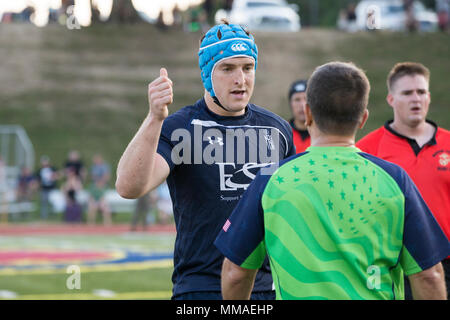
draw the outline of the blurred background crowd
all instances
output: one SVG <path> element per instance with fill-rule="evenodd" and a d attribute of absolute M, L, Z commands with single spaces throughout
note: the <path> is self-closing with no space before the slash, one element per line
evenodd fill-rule
<path fill-rule="evenodd" d="M 34 213 L 38 214 L 37 218 L 44 222 L 54 221 L 58 222 L 63 221 L 69 223 L 85 223 L 92 225 L 101 222 L 106 226 L 112 225 L 114 213 L 126 211 L 134 214 L 131 218 L 131 231 L 137 230 L 139 223 L 145 230 L 148 224 L 156 223 L 167 224 L 172 222 L 172 206 L 168 189 L 165 184 L 136 200 L 126 200 L 119 197 L 115 191 L 111 179 L 111 167 L 99 153 L 94 155 L 90 164 L 86 165 L 78 150 L 70 150 L 65 162 L 59 166 L 55 165 L 47 155 L 41 155 L 38 168 L 33 172 L 26 166 L 22 166 L 15 180 L 8 179 L 8 172 L 15 167 L 7 167 L 0 156 L 0 212 L 1 218 L 4 223 L 10 218 L 14 221 L 21 220 Z"/>

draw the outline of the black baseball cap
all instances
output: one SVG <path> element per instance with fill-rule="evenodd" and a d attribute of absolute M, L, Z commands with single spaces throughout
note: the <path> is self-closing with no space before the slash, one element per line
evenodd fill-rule
<path fill-rule="evenodd" d="M 293 94 L 296 93 L 301 92 L 305 92 L 307 87 L 307 80 L 298 80 L 294 82 L 293 82 L 289 90 L 289 100 L 290 100 Z"/>

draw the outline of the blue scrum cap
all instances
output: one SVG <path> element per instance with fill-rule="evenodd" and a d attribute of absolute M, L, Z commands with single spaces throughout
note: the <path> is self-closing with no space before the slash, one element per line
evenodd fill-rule
<path fill-rule="evenodd" d="M 256 68 L 258 51 L 253 36 L 247 33 L 240 25 L 234 24 L 221 24 L 213 27 L 207 32 L 201 42 L 199 52 L 199 66 L 201 70 L 201 76 L 205 89 L 210 93 L 211 97 L 215 97 L 212 81 L 212 74 L 217 63 L 222 59 L 234 57 L 249 57 L 255 59 L 255 70 Z"/>

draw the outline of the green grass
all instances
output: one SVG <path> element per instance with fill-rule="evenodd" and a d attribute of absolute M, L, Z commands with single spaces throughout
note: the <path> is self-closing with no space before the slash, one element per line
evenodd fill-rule
<path fill-rule="evenodd" d="M 78 261 L 66 262 L 67 265 L 80 265 L 80 289 L 69 289 L 65 283 L 73 273 L 67 273 L 67 267 L 55 269 L 51 265 L 43 264 L 40 268 L 25 270 L 20 270 L 13 268 L 0 269 L 0 300 L 2 291 L 14 292 L 18 299 L 99 299 L 103 298 L 118 299 L 170 299 L 172 290 L 171 275 L 173 270 L 170 259 L 161 261 L 137 263 L 113 264 L 104 264 L 93 267 L 87 266 Z M 165 253 L 172 252 L 175 238 L 174 234 L 125 233 L 116 235 L 42 235 L 10 236 L 0 236 L 0 246 L 4 252 L 22 250 L 38 252 L 46 251 L 55 252 L 70 252 L 74 250 L 97 252 L 111 252 L 119 254 L 128 251 L 144 253 Z M 114 296 L 103 297 L 95 294 L 99 290 L 106 290 L 114 292 Z"/>
<path fill-rule="evenodd" d="M 63 235 L 47 235 L 5 236 L 0 236 L 0 242 L 3 249 L 14 250 L 23 249 L 46 249 L 51 248 L 56 250 L 61 249 L 106 250 L 117 249 L 124 250 L 131 249 L 141 252 L 172 252 L 175 238 L 174 234 L 125 233 L 116 235 L 91 235 L 79 234 L 73 235 L 69 234 Z"/>
<path fill-rule="evenodd" d="M 63 272 L 59 273 L 41 275 L 37 274 L 33 275 L 0 276 L 1 290 L 8 290 L 16 293 L 20 299 L 87 299 L 98 299 L 102 297 L 95 294 L 96 290 L 106 290 L 113 291 L 119 297 L 128 295 L 133 299 L 170 299 L 171 295 L 171 280 L 172 268 L 160 268 L 158 269 L 131 271 L 99 272 L 84 272 L 81 268 L 80 285 L 80 289 L 68 289 L 66 285 L 67 280 L 72 274 Z"/>
<path fill-rule="evenodd" d="M 34 145 L 37 157 L 48 153 L 55 165 L 61 167 L 70 149 L 79 149 L 88 166 L 94 153 L 101 152 L 114 169 L 120 156 L 148 111 L 147 98 L 147 84 L 159 75 L 159 68 L 165 65 L 174 84 L 174 103 L 170 108 L 172 112 L 197 100 L 203 93 L 197 61 L 198 40 L 201 34 L 187 34 L 180 31 L 160 32 L 151 25 L 142 24 L 125 26 L 99 24 L 92 27 L 74 31 L 53 24 L 45 28 L 36 28 L 31 25 L 4 25 L 0 30 L 0 55 L 2 59 L 2 71 L 0 77 L 0 123 L 5 124 L 20 124 L 25 127 Z M 382 125 L 387 119 L 392 117 L 392 111 L 385 101 L 386 92 L 385 79 L 388 72 L 395 62 L 409 60 L 422 62 L 430 68 L 432 74 L 431 83 L 432 102 L 430 116 L 446 129 L 450 128 L 450 118 L 447 113 L 450 97 L 447 88 L 447 79 L 450 72 L 450 43 L 448 35 L 437 33 L 433 34 L 367 33 L 347 34 L 327 29 L 305 29 L 295 34 L 256 33 L 255 37 L 260 51 L 253 103 L 262 105 L 288 119 L 290 115 L 287 99 L 288 87 L 293 80 L 309 76 L 316 66 L 332 60 L 352 61 L 367 71 L 372 87 L 370 102 L 370 119 L 360 136 Z"/>

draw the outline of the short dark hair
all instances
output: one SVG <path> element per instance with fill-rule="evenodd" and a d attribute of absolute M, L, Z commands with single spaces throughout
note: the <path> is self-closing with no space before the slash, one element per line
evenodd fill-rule
<path fill-rule="evenodd" d="M 345 135 L 354 134 L 362 116 L 368 104 L 370 88 L 370 84 L 368 79 L 364 72 L 352 63 L 335 62 L 331 62 L 317 67 L 308 82 L 307 95 L 307 102 L 311 109 L 314 120 L 321 131 L 328 134 Z"/>
<path fill-rule="evenodd" d="M 412 62 L 402 62 L 394 65 L 394 66 L 390 71 L 387 79 L 387 83 L 388 91 L 391 92 L 392 88 L 397 80 L 405 76 L 409 76 L 420 75 L 424 76 L 428 83 L 430 78 L 430 73 L 429 69 L 420 63 Z"/>

